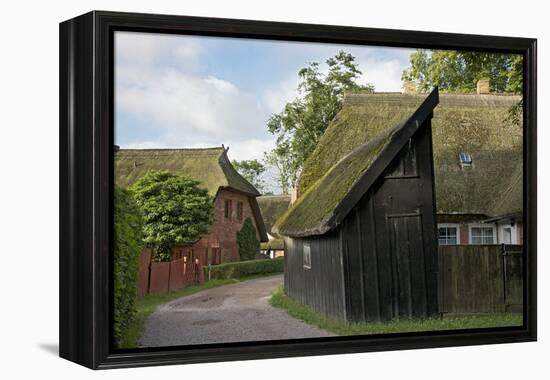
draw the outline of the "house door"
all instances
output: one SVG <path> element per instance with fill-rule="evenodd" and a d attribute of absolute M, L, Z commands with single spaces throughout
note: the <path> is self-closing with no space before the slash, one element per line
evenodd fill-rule
<path fill-rule="evenodd" d="M 392 285 L 392 313 L 394 319 L 406 319 L 416 317 L 424 317 L 428 315 L 426 278 L 425 249 L 423 239 L 422 214 L 404 214 L 402 215 L 388 215 L 387 220 L 388 224 L 390 253 Z"/>
<path fill-rule="evenodd" d="M 222 261 L 221 256 L 221 248 L 217 247 L 212 247 L 208 248 L 208 263 L 212 265 L 216 265 L 221 264 Z"/>

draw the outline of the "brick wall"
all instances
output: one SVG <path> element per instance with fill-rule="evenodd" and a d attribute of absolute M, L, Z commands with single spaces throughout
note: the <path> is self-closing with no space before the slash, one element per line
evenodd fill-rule
<path fill-rule="evenodd" d="M 461 245 L 465 245 L 469 244 L 469 231 L 468 224 L 460 224 L 459 231 L 460 229 L 460 243 Z"/>
<path fill-rule="evenodd" d="M 189 260 L 191 260 L 189 249 L 192 248 L 193 259 L 198 258 L 203 265 L 208 265 L 208 248 L 221 249 L 221 262 L 239 261 L 238 244 L 236 238 L 236 234 L 242 227 L 243 222 L 246 218 L 250 218 L 256 228 L 256 233 L 259 240 L 260 238 L 250 203 L 249 197 L 240 193 L 224 189 L 220 189 L 214 203 L 214 222 L 210 227 L 208 233 L 201 238 L 198 242 L 191 246 L 178 246 L 173 248 L 173 257 L 180 257 L 187 255 Z M 243 213 L 242 220 L 237 219 L 237 206 L 238 202 L 242 202 L 243 206 Z M 231 212 L 228 218 L 225 217 L 225 200 L 231 200 Z"/>

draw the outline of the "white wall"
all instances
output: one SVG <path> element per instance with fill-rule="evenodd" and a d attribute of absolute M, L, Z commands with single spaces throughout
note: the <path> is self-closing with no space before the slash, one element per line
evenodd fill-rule
<path fill-rule="evenodd" d="M 540 343 L 484 346 L 302 358 L 110 371 L 95 373 L 55 357 L 57 341 L 58 237 L 58 22 L 93 9 L 148 12 L 362 26 L 534 37 L 539 37 L 539 146 L 550 144 L 549 128 L 542 128 L 544 120 L 548 121 L 548 113 L 541 105 L 548 104 L 549 74 L 550 29 L 548 25 L 548 12 L 541 1 L 456 1 L 445 4 L 440 1 L 359 1 L 301 2 L 294 0 L 260 1 L 239 1 L 125 0 L 115 1 L 97 0 L 34 2 L 20 0 L 3 2 L 0 39 L 2 48 L 0 88 L 1 92 L 0 162 L 2 175 L 0 219 L 3 241 L 1 252 L 3 263 L 0 278 L 1 303 L 0 324 L 1 376 L 6 379 L 42 377 L 65 379 L 98 377 L 136 380 L 178 376 L 182 378 L 277 379 L 291 378 L 297 370 L 312 379 L 338 378 L 347 373 L 356 372 L 370 378 L 402 378 L 455 379 L 496 378 L 501 379 L 542 378 L 549 373 L 548 315 L 540 318 Z M 549 240 L 541 238 L 539 248 L 539 308 L 541 315 L 548 311 L 549 281 L 543 282 L 540 273 L 549 273 L 548 262 Z M 539 149 L 539 195 L 549 192 L 550 149 Z M 547 197 L 540 197 L 539 215 L 548 215 L 550 211 Z M 28 270 L 24 277 L 13 268 L 16 263 L 24 263 Z M 541 219 L 539 229 L 543 232 L 549 221 Z"/>

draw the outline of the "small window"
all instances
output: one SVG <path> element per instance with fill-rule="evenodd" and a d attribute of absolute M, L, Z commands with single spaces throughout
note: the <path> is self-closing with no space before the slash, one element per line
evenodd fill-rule
<path fill-rule="evenodd" d="M 409 139 L 408 145 L 403 148 L 402 150 L 389 166 L 386 173 L 385 178 L 414 178 L 418 176 L 417 171 L 417 166 L 416 157 L 415 146 L 412 139 Z"/>
<path fill-rule="evenodd" d="M 303 267 L 306 269 L 311 269 L 311 254 L 310 245 L 306 243 L 303 247 Z"/>
<path fill-rule="evenodd" d="M 510 227 L 504 227 L 503 230 L 502 243 L 507 244 L 512 244 L 512 228 Z"/>
<path fill-rule="evenodd" d="M 439 245 L 454 245 L 458 244 L 458 240 L 457 238 L 458 232 L 458 228 L 456 227 L 439 227 L 438 230 L 438 241 Z"/>
<path fill-rule="evenodd" d="M 226 199 L 225 202 L 225 211 L 224 209 L 225 218 L 230 219 L 231 219 L 232 209 L 232 200 L 228 199 Z"/>
<path fill-rule="evenodd" d="M 470 231 L 471 235 L 471 244 L 494 244 L 494 231 L 493 227 L 490 226 L 486 227 L 472 227 Z"/>
<path fill-rule="evenodd" d="M 237 202 L 237 217 L 238 221 L 242 221 L 243 219 L 243 202 Z"/>
<path fill-rule="evenodd" d="M 460 165 L 464 167 L 467 166 L 471 166 L 472 164 L 472 159 L 471 155 L 465 152 L 460 152 L 459 155 L 459 159 Z"/>

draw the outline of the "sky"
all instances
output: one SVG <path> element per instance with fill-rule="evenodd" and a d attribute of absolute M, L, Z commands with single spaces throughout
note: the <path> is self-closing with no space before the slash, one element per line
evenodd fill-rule
<path fill-rule="evenodd" d="M 326 70 L 325 60 L 343 49 L 355 56 L 360 69 L 363 73 L 359 80 L 360 84 L 373 83 L 376 91 L 401 91 L 401 73 L 408 65 L 410 49 L 246 39 L 123 32 L 115 32 L 115 143 L 123 148 L 187 148 L 228 146 L 230 160 L 262 158 L 264 152 L 273 148 L 275 139 L 267 130 L 266 124 L 270 115 L 281 111 L 285 103 L 297 97 L 298 70 L 311 62 L 321 62 L 321 68 Z"/>

